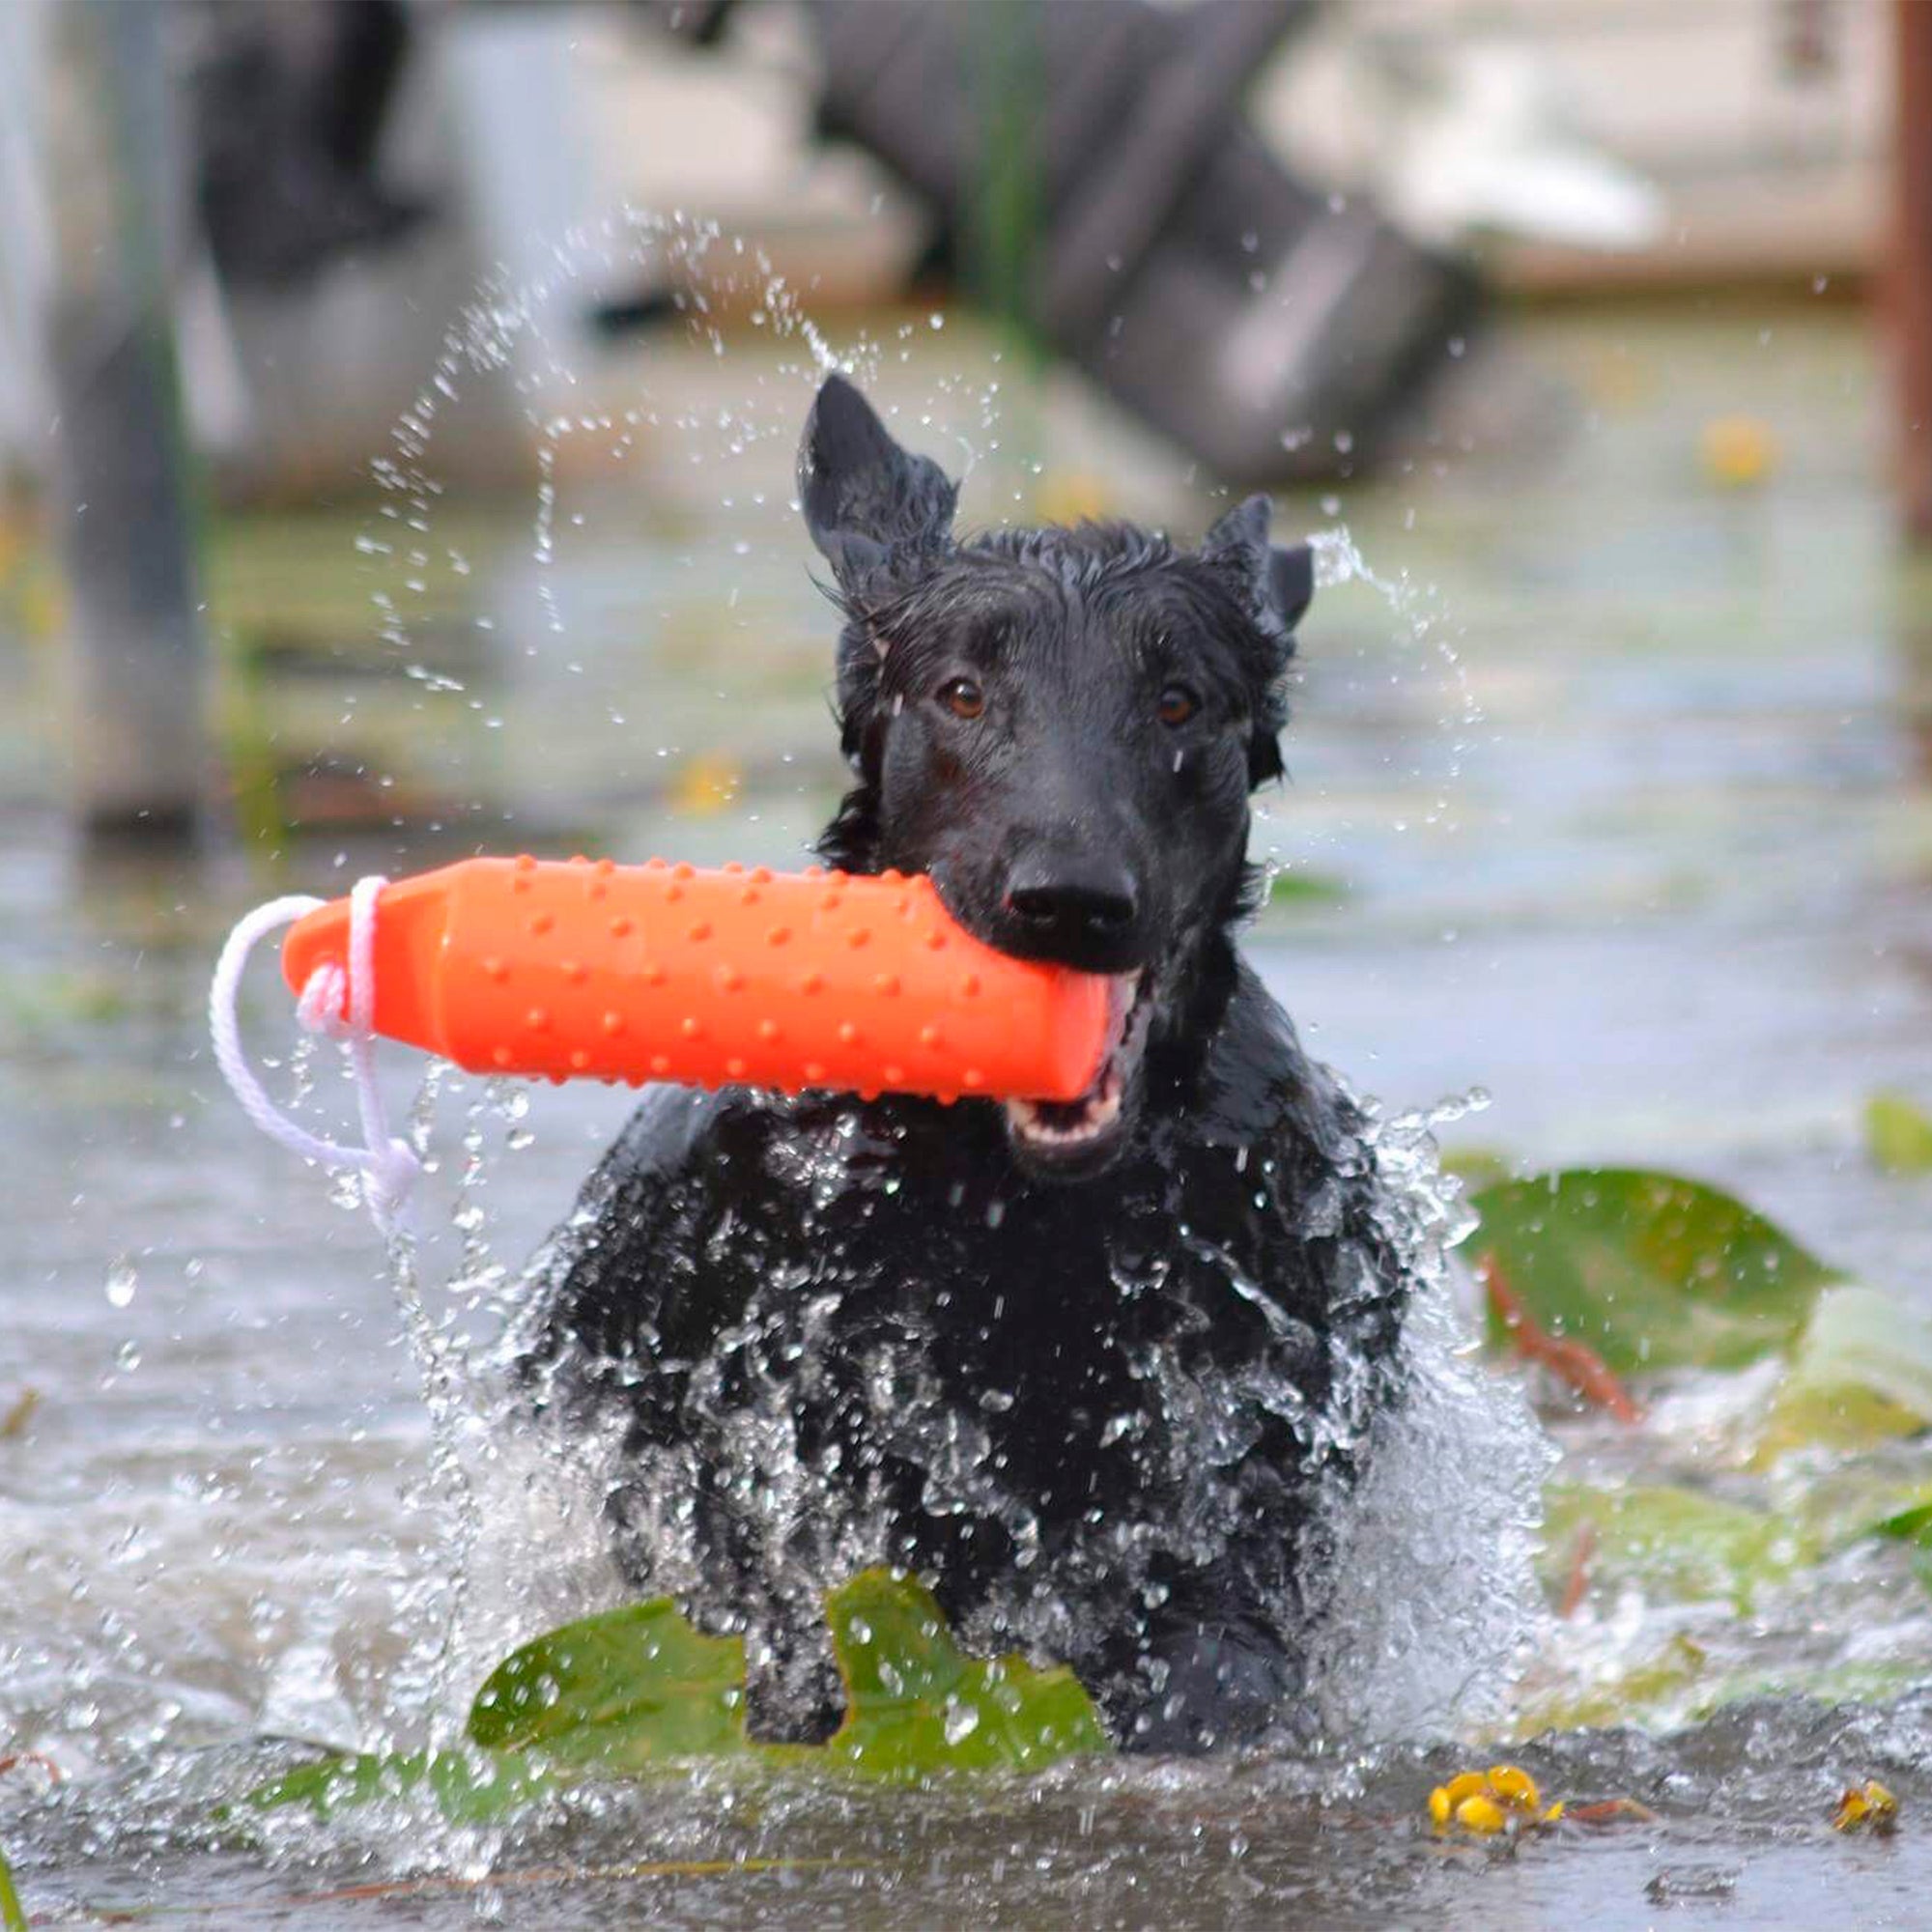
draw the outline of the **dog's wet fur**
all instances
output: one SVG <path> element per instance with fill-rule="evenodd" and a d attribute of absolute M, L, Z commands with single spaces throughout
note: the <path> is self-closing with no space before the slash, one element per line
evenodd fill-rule
<path fill-rule="evenodd" d="M 1352 1475 L 1368 1422 L 1394 1400 L 1405 1288 L 1359 1113 L 1300 1044 L 1235 944 L 1257 890 L 1247 860 L 1250 791 L 1279 775 L 1284 681 L 1313 581 L 1308 551 L 1270 545 L 1264 497 L 1225 514 L 1195 551 L 1124 524 L 953 535 L 954 488 L 930 461 L 899 449 L 859 391 L 834 376 L 815 401 L 801 451 L 801 503 L 843 612 L 837 700 L 854 782 L 818 849 L 848 870 L 926 872 L 964 927 L 1005 952 L 1116 977 L 1117 1042 L 1094 1094 L 1065 1108 L 729 1091 L 650 1093 L 538 1264 L 528 1359 L 544 1408 L 569 1429 L 620 1417 L 620 1465 L 655 1473 L 612 1492 L 618 1556 L 639 1588 L 668 1586 L 657 1550 L 672 1528 L 688 1557 L 671 1582 L 701 1621 L 753 1633 L 754 1722 L 793 1737 L 823 1734 L 840 1702 L 804 1576 L 847 1556 L 906 1565 L 975 1637 L 1049 1649 L 1078 1671 L 1124 1746 L 1180 1751 L 1252 1740 L 1299 1717 L 1306 1620 L 1321 1595 L 1325 1500 Z"/>

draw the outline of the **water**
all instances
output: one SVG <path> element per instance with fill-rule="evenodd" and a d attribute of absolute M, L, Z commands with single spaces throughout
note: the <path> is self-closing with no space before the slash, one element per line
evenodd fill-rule
<path fill-rule="evenodd" d="M 1668 1611 L 1625 1595 L 1527 1633 L 1505 1587 L 1492 1629 L 1430 1618 L 1509 1509 L 1511 1441 L 1437 1303 L 1426 1334 L 1431 1394 L 1368 1498 L 1326 1637 L 1335 1747 L 1236 1764 L 1078 1766 L 1019 1785 L 920 1797 L 694 1781 L 582 1800 L 491 1834 L 450 1833 L 412 1817 L 277 1825 L 268 1850 L 235 1847 L 208 1825 L 208 1800 L 286 1757 L 285 1737 L 346 1745 L 422 1734 L 457 1678 L 525 1635 L 615 1595 L 579 1483 L 486 1432 L 451 1430 L 478 1517 L 468 1530 L 438 1495 L 419 1372 L 368 1225 L 245 1127 L 212 1075 L 197 1007 L 224 921 L 276 882 L 125 880 L 80 872 L 59 831 L 35 660 L 6 658 L 0 1151 L 12 1201 L 0 1407 L 26 1382 L 43 1398 L 23 1435 L 0 1443 L 0 1744 L 45 1750 L 70 1776 L 51 1803 L 31 1768 L 0 1776 L 0 1834 L 39 1912 L 139 1903 L 350 1924 L 381 1908 L 404 1922 L 1458 1922 L 1912 1924 L 1932 1874 L 1918 1822 L 1932 1794 L 1932 1712 L 1910 1675 L 1932 1649 L 1916 1582 L 1881 1554 L 1808 1568 L 1751 1606 Z M 1320 1053 L 1399 1106 L 1489 1087 L 1495 1103 L 1439 1130 L 1532 1166 L 1588 1158 L 1678 1165 L 1732 1186 L 1858 1274 L 1929 1309 L 1927 1189 L 1873 1174 L 1859 1150 L 1857 1108 L 1881 1084 L 1932 1094 L 1926 990 L 1923 586 L 1892 565 L 1864 425 L 1876 376 L 1850 318 L 1799 314 L 1758 349 L 1759 318 L 1561 318 L 1525 327 L 1533 428 L 1342 502 L 1357 554 L 1418 601 L 1397 626 L 1368 582 L 1332 581 L 1309 628 L 1287 789 L 1263 834 L 1287 874 L 1341 880 L 1348 897 L 1270 914 L 1252 951 Z M 821 709 L 831 637 L 787 504 L 790 447 L 817 356 L 792 336 L 660 354 L 572 413 L 618 423 L 645 382 L 666 419 L 609 468 L 555 460 L 544 556 L 523 497 L 498 516 L 403 482 L 370 517 L 257 527 L 217 558 L 217 598 L 244 634 L 274 624 L 257 698 L 307 832 L 266 831 L 304 889 L 522 838 L 784 862 L 829 808 L 840 777 Z M 1509 1748 L 1564 1797 L 1637 1796 L 1662 1823 L 1539 1841 L 1511 1858 L 1436 1848 L 1416 1826 L 1425 1791 L 1475 1747 L 1417 1745 L 1470 1678 L 1467 1725 L 1506 1737 L 1523 1712 L 1625 1673 L 1677 1635 L 1777 1686 L 1872 1676 L 1881 1701 L 1836 1712 L 1776 1690 L 1702 1715 L 1688 1690 L 1657 1737 L 1596 1730 Z M 629 1096 L 541 1089 L 526 1108 L 460 1082 L 435 1096 L 425 1314 L 485 1347 L 514 1276 L 624 1113 Z M 987 391 L 1011 378 L 954 318 L 937 340 L 924 316 L 874 328 L 887 396 L 980 451 L 967 500 L 988 517 L 1034 482 L 983 428 Z M 1209 514 L 1164 459 L 1075 392 L 1028 401 L 1058 475 L 1103 475 L 1118 506 L 1193 529 Z M 1756 1484 L 1719 1454 L 1727 1388 L 1690 1380 L 1641 1437 L 1558 1419 L 1569 1471 Z M 1742 408 L 1770 413 L 1786 464 L 1755 497 L 1720 496 L 1697 478 L 1693 419 Z M 1900 1794 L 1907 1829 L 1890 1844 L 1836 1839 L 1823 1825 L 1839 1787 L 1873 1775 Z M 475 1879 L 495 1868 L 505 1883 L 288 1908 L 275 1902 L 363 1884 Z M 1814 1467 L 1750 1492 L 1779 1508 L 1825 1508 L 1833 1471 Z M 1523 1689 L 1499 1709 L 1483 1663 L 1529 1635 Z M 582 1873 L 716 1859 L 791 1861 L 783 1869 Z M 261 985 L 250 1037 L 286 1055 L 282 1009 Z M 327 1059 L 306 1069 L 319 1106 L 348 1106 Z M 354 536 L 388 523 L 398 554 L 357 554 Z M 1309 503 L 1284 506 L 1281 528 L 1327 521 Z M 418 1068 L 389 1065 L 399 1117 Z"/>

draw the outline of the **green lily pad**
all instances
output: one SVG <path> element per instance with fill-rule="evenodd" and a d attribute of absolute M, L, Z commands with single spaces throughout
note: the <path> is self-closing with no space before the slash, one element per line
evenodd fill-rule
<path fill-rule="evenodd" d="M 0 1932 L 28 1932 L 29 1922 L 20 1902 L 14 1883 L 11 1868 L 2 1850 L 0 1852 Z"/>
<path fill-rule="evenodd" d="M 1266 901 L 1268 907 L 1327 906 L 1345 903 L 1350 895 L 1347 882 L 1337 876 L 1297 868 L 1275 871 L 1268 883 Z"/>
<path fill-rule="evenodd" d="M 744 1750 L 745 1651 L 743 1638 L 701 1634 L 667 1597 L 582 1619 L 551 1632 L 517 1650 L 486 1678 L 469 1713 L 469 1733 L 474 1743 L 490 1750 L 530 1749 L 560 1766 L 620 1771 L 666 1759 L 719 1756 Z"/>
<path fill-rule="evenodd" d="M 1932 1443 L 1923 1454 L 1889 1448 L 1878 1453 L 1833 1460 L 1831 1466 L 1805 1469 L 1797 1483 L 1783 1486 L 1784 1503 L 1824 1553 L 1831 1554 L 1880 1534 L 1880 1524 L 1932 1500 Z"/>
<path fill-rule="evenodd" d="M 1582 1342 L 1620 1375 L 1672 1367 L 1736 1368 L 1793 1346 L 1804 1331 L 1822 1289 L 1842 1277 L 1742 1203 L 1704 1184 L 1653 1171 L 1570 1170 L 1485 1188 L 1471 1201 L 1481 1224 L 1468 1245 L 1479 1265 L 1491 1262 L 1540 1325 Z M 1507 1329 L 1492 1316 L 1490 1334 L 1498 1347 L 1507 1342 Z"/>
<path fill-rule="evenodd" d="M 1513 1176 L 1513 1164 L 1507 1156 L 1494 1150 L 1478 1146 L 1463 1147 L 1450 1146 L 1443 1149 L 1440 1155 L 1440 1167 L 1444 1173 L 1456 1176 L 1471 1190 L 1486 1189 L 1507 1183 Z"/>
<path fill-rule="evenodd" d="M 1634 1584 L 1654 1603 L 1727 1602 L 1740 1611 L 1749 1610 L 1759 1589 L 1815 1559 L 1817 1548 L 1804 1530 L 1779 1518 L 1687 1490 L 1662 1486 L 1611 1489 L 1558 1483 L 1546 1490 L 1543 1571 L 1546 1587 L 1558 1594 L 1566 1581 L 1580 1534 L 1595 1532 L 1587 1562 L 1592 1584 Z"/>
<path fill-rule="evenodd" d="M 1875 1164 L 1889 1172 L 1904 1175 L 1921 1175 L 1932 1171 L 1932 1119 L 1910 1098 L 1895 1093 L 1885 1092 L 1874 1094 L 1866 1104 L 1864 1122 L 1867 1148 Z"/>
<path fill-rule="evenodd" d="M 347 1806 L 428 1792 L 447 1819 L 464 1824 L 491 1820 L 570 1781 L 645 1776 L 677 1762 L 733 1760 L 754 1767 L 818 1769 L 889 1780 L 921 1780 L 939 1773 L 1042 1769 L 1069 1755 L 1112 1748 L 1091 1700 L 1069 1669 L 1035 1667 L 1016 1655 L 980 1661 L 959 1650 L 930 1591 L 911 1578 L 875 1568 L 830 1592 L 825 1605 L 848 1707 L 841 1728 L 823 1746 L 770 1745 L 746 1737 L 744 1641 L 697 1633 L 668 1598 L 579 1620 L 526 1644 L 490 1673 L 469 1715 L 471 1753 L 338 1756 L 300 1768 L 249 1791 L 241 1803 L 255 1810 L 303 1803 L 325 1818 Z"/>
<path fill-rule="evenodd" d="M 1873 1525 L 1872 1534 L 1902 1542 L 1910 1547 L 1914 1571 L 1928 1589 L 1932 1589 L 1932 1500 L 1906 1509 Z"/>
<path fill-rule="evenodd" d="M 340 1811 L 384 1801 L 408 1802 L 426 1794 L 448 1823 L 469 1825 L 489 1823 L 507 1815 L 555 1787 L 547 1768 L 517 1755 L 479 1756 L 444 1751 L 387 1754 L 340 1753 L 296 1769 L 247 1791 L 239 1802 L 247 1808 L 262 1811 L 302 1804 L 326 1821 Z"/>
<path fill-rule="evenodd" d="M 1699 1684 L 1708 1669 L 1709 1658 L 1704 1647 L 1679 1633 L 1660 1650 L 1610 1680 L 1577 1689 L 1557 1689 L 1530 1698 L 1518 1711 L 1510 1728 L 1516 1737 L 1522 1740 L 1546 1731 L 1665 1723 L 1682 1716 L 1686 1696 Z"/>
<path fill-rule="evenodd" d="M 1728 1705 L 1767 1696 L 1810 1698 L 1827 1703 L 1889 1701 L 1925 1681 L 1923 1661 L 1903 1659 L 1795 1666 L 1786 1670 L 1717 1667 L 1703 1646 L 1679 1633 L 1658 1650 L 1608 1681 L 1552 1689 L 1526 1699 L 1510 1723 L 1511 1733 L 1520 1741 L 1550 1730 L 1635 1726 L 1658 1731 L 1702 1721 Z"/>
<path fill-rule="evenodd" d="M 1756 1445 L 1756 1461 L 1762 1465 L 1798 1445 L 1856 1451 L 1919 1433 L 1932 1425 L 1932 1324 L 1902 1307 L 1894 1296 L 1861 1286 L 1842 1286 L 1822 1293 L 1766 1418 Z"/>
<path fill-rule="evenodd" d="M 1017 1656 L 979 1661 L 960 1651 L 932 1594 L 915 1580 L 875 1568 L 830 1594 L 826 1605 L 847 1698 L 846 1720 L 819 1753 L 868 1776 L 915 1780 L 939 1771 L 1035 1770 L 1073 1754 L 1108 1751 L 1111 1747 L 1085 1689 L 1065 1666 L 1038 1670 Z"/>
<path fill-rule="evenodd" d="M 1823 1666 L 1783 1671 L 1733 1670 L 1703 1690 L 1683 1715 L 1688 1721 L 1701 1721 L 1728 1705 L 1769 1697 L 1805 1697 L 1826 1704 L 1888 1702 L 1925 1683 L 1928 1672 L 1921 1658 L 1862 1662 L 1843 1662 Z"/>

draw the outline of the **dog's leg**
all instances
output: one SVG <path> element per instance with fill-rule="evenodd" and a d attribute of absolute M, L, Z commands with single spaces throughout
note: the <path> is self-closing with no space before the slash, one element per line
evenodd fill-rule
<path fill-rule="evenodd" d="M 1191 1755 L 1253 1745 L 1293 1727 L 1306 1681 L 1301 1661 L 1284 1650 L 1277 1635 L 1236 1619 L 1210 1616 L 1167 1624 L 1141 1655 L 1131 1712 L 1119 1709 L 1117 1727 L 1123 1748 L 1148 1754 Z"/>

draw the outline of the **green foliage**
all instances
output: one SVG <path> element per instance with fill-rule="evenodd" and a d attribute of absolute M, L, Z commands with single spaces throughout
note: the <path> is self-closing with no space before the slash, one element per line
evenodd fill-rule
<path fill-rule="evenodd" d="M 1702 1721 L 1726 1706 L 1768 1696 L 1811 1698 L 1826 1703 L 1888 1701 L 1923 1683 L 1923 1665 L 1915 1660 L 1835 1662 L 1821 1666 L 1799 1665 L 1774 1672 L 1720 1663 L 1705 1647 L 1681 1633 L 1615 1676 L 1583 1686 L 1548 1691 L 1524 1703 L 1510 1726 L 1518 1740 L 1553 1730 L 1639 1725 L 1659 1730 Z"/>
<path fill-rule="evenodd" d="M 325 1818 L 347 1806 L 428 1796 L 452 1822 L 485 1822 L 574 1780 L 642 1776 L 668 1764 L 730 1759 L 754 1767 L 821 1769 L 888 1781 L 921 1781 L 944 1772 L 1037 1771 L 1070 1755 L 1110 1748 L 1092 1702 L 1068 1669 L 1036 1669 L 1017 1657 L 978 1661 L 959 1650 L 931 1593 L 912 1578 L 871 1569 L 828 1594 L 825 1605 L 848 1702 L 844 1723 L 823 1747 L 767 1745 L 749 1740 L 744 1729 L 745 1665 L 743 1639 L 703 1635 L 666 1598 L 579 1620 L 526 1644 L 490 1673 L 472 1707 L 468 1727 L 474 1753 L 342 1756 L 301 1768 L 250 1791 L 242 1803 L 256 1810 L 303 1804 Z"/>
<path fill-rule="evenodd" d="M 556 1781 L 543 1765 L 519 1756 L 474 1756 L 448 1750 L 399 1754 L 339 1754 L 305 1765 L 249 1790 L 239 1803 L 257 1811 L 304 1804 L 325 1821 L 340 1811 L 384 1802 L 409 1804 L 427 1797 L 449 1823 L 464 1825 L 489 1824 L 554 1789 Z"/>
<path fill-rule="evenodd" d="M 1546 1492 L 1545 1581 L 1553 1591 L 1560 1589 L 1579 1534 L 1594 1532 L 1587 1565 L 1593 1583 L 1634 1583 L 1656 1602 L 1726 1601 L 1741 1613 L 1749 1610 L 1761 1586 L 1783 1579 L 1819 1553 L 1804 1530 L 1778 1518 L 1689 1490 L 1663 1486 L 1605 1489 L 1553 1483 Z"/>
<path fill-rule="evenodd" d="M 1517 1712 L 1512 1727 L 1519 1739 L 1548 1731 L 1618 1726 L 1665 1717 L 1680 1709 L 1706 1674 L 1710 1656 L 1703 1646 L 1680 1633 L 1672 1636 L 1661 1649 L 1613 1677 L 1581 1689 L 1564 1689 L 1532 1698 Z"/>
<path fill-rule="evenodd" d="M 1871 1096 L 1866 1105 L 1864 1121 L 1867 1149 L 1876 1165 L 1889 1172 L 1902 1175 L 1921 1175 L 1932 1171 L 1932 1120 L 1912 1100 L 1897 1093 L 1882 1092 Z"/>
<path fill-rule="evenodd" d="M 582 1619 L 551 1632 L 513 1653 L 486 1679 L 469 1717 L 471 1742 L 489 1750 L 531 1749 L 556 1765 L 620 1774 L 656 1761 L 732 1754 L 747 1748 L 743 1717 L 746 1667 L 743 1638 L 708 1636 L 695 1630 L 668 1597 Z"/>
<path fill-rule="evenodd" d="M 0 1851 L 0 1932 L 28 1932 L 29 1922 L 20 1902 L 4 1851 Z"/>
<path fill-rule="evenodd" d="M 1273 872 L 1268 881 L 1265 904 L 1270 908 L 1290 908 L 1307 906 L 1332 906 L 1347 902 L 1350 893 L 1346 881 L 1334 875 L 1316 871 L 1283 868 Z"/>
<path fill-rule="evenodd" d="M 1795 1344 L 1810 1320 L 1820 1291 L 1841 1277 L 1761 1216 L 1714 1187 L 1662 1173 L 1606 1169 L 1567 1171 L 1484 1188 L 1471 1203 L 1482 1223 L 1469 1247 L 1479 1261 L 1492 1261 L 1539 1324 L 1583 1342 L 1620 1375 L 1671 1367 L 1736 1368 Z M 1492 1322 L 1492 1340 L 1506 1341 L 1500 1322 Z"/>
<path fill-rule="evenodd" d="M 1851 1285 L 1822 1293 L 1764 1424 L 1756 1449 L 1761 1463 L 1801 1444 L 1849 1451 L 1872 1448 L 1887 1440 L 1916 1435 L 1932 1423 L 1932 1326 L 1884 1293 Z"/>
<path fill-rule="evenodd" d="M 1492 1149 L 1476 1146 L 1443 1148 L 1439 1162 L 1442 1172 L 1458 1177 L 1471 1192 L 1502 1185 L 1511 1179 L 1514 1166 L 1506 1155 Z"/>
<path fill-rule="evenodd" d="M 1873 1525 L 1871 1534 L 1898 1541 L 1909 1546 L 1914 1571 L 1928 1589 L 1932 1591 L 1932 1499 L 1896 1513 Z"/>
<path fill-rule="evenodd" d="M 920 1583 L 877 1569 L 862 1574 L 826 1600 L 834 1645 L 847 1695 L 847 1716 L 838 1732 L 816 1753 L 868 1776 L 916 1781 L 936 1771 L 1035 1770 L 1070 1755 L 1107 1751 L 1110 1747 L 1091 1700 L 1068 1668 L 1037 1669 L 1015 1655 L 984 1662 L 960 1652 L 932 1595 Z"/>

